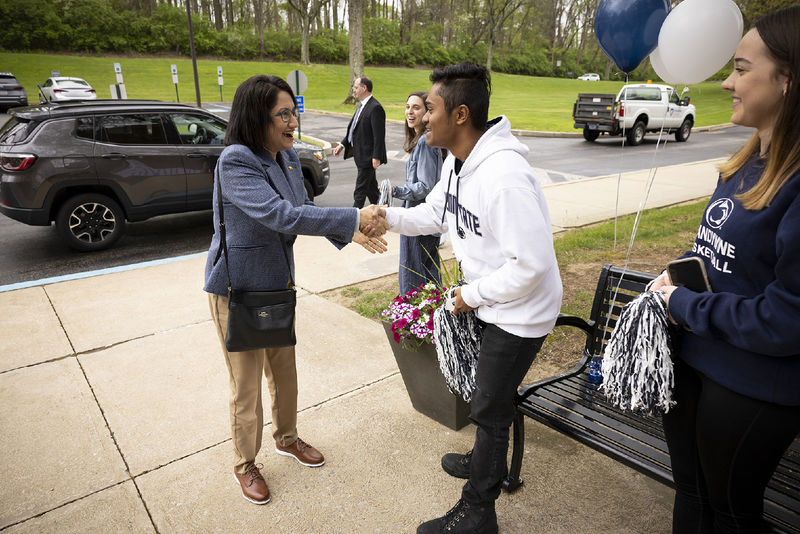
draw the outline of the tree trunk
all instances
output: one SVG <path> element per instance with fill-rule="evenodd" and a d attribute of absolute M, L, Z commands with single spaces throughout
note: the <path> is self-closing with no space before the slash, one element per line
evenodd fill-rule
<path fill-rule="evenodd" d="M 221 0 L 213 0 L 214 22 L 215 28 L 218 32 L 223 30 L 223 11 L 221 3 Z"/>
<path fill-rule="evenodd" d="M 225 6 L 227 18 L 227 28 L 234 28 L 234 19 L 233 0 L 225 0 Z"/>
<path fill-rule="evenodd" d="M 264 0 L 253 0 L 254 17 L 255 21 L 255 27 L 258 38 L 259 48 L 259 55 L 263 57 L 264 53 L 264 35 L 263 31 L 264 11 Z"/>
<path fill-rule="evenodd" d="M 301 36 L 301 63 L 305 65 L 310 64 L 309 53 L 310 30 L 311 18 L 307 12 L 303 13 L 299 13 L 301 24 L 302 33 Z"/>
<path fill-rule="evenodd" d="M 354 80 L 364 74 L 363 38 L 362 29 L 363 7 L 362 0 L 348 0 L 347 5 L 348 9 L 349 39 L 349 56 L 350 78 L 350 85 L 347 96 L 344 101 L 345 104 L 354 104 L 358 101 L 353 94 L 352 87 Z"/>
<path fill-rule="evenodd" d="M 275 32 L 279 31 L 281 26 L 281 18 L 277 3 L 277 0 L 270 0 L 271 17 L 272 27 Z"/>
<path fill-rule="evenodd" d="M 338 10 L 339 0 L 331 0 L 332 16 L 332 27 L 335 35 L 339 30 Z"/>

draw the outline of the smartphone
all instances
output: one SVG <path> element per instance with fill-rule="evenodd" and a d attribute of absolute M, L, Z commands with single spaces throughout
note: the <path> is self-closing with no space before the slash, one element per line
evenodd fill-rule
<path fill-rule="evenodd" d="M 698 257 L 695 256 L 686 258 L 675 260 L 667 264 L 667 273 L 672 285 L 685 287 L 696 292 L 712 291 L 703 260 Z"/>

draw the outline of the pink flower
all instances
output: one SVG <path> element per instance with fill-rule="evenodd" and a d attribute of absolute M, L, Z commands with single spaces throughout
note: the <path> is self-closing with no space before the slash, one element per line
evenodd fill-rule
<path fill-rule="evenodd" d="M 396 332 L 393 332 L 393 337 L 395 342 L 400 343 L 401 339 L 400 335 Z"/>
<path fill-rule="evenodd" d="M 412 319 L 415 320 L 419 318 L 420 314 L 420 313 L 418 309 L 414 309 L 412 312 Z"/>

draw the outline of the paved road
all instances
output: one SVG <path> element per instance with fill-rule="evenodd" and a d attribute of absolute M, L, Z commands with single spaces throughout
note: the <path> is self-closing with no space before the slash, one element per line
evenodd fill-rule
<path fill-rule="evenodd" d="M 111 250 L 88 254 L 73 252 L 59 241 L 53 227 L 30 227 L 0 215 L 0 285 L 34 280 L 199 252 L 207 249 L 212 231 L 210 211 L 189 214 L 164 216 L 127 226 L 127 235 Z M 593 144 L 579 138 L 520 137 L 530 149 L 527 160 L 537 169 L 543 182 L 548 183 L 606 175 L 627 171 L 708 159 L 730 154 L 749 137 L 751 130 L 737 127 L 708 133 L 693 133 L 688 143 L 676 143 L 673 138 L 656 150 L 656 136 L 648 134 L 642 146 L 621 148 L 622 138 L 601 138 Z M 316 199 L 317 204 L 323 206 L 351 206 L 356 172 L 353 162 L 331 157 L 331 183 L 325 193 Z M 379 179 L 389 178 L 394 185 L 404 183 L 405 155 L 402 151 L 403 130 L 400 124 L 387 124 L 387 146 L 389 153 L 389 163 L 378 170 Z M 334 143 L 344 136 L 349 117 L 305 113 L 301 127 L 303 133 Z M 228 110 L 217 105 L 208 105 L 225 118 Z M 4 123 L 8 115 L 0 115 L 0 123 Z"/>

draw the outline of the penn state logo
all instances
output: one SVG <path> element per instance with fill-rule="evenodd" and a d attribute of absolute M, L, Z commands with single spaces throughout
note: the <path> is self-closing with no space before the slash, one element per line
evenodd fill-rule
<path fill-rule="evenodd" d="M 734 204 L 732 200 L 728 198 L 722 198 L 712 203 L 706 211 L 705 218 L 708 225 L 715 229 L 719 229 L 726 221 L 730 216 L 734 208 Z"/>

